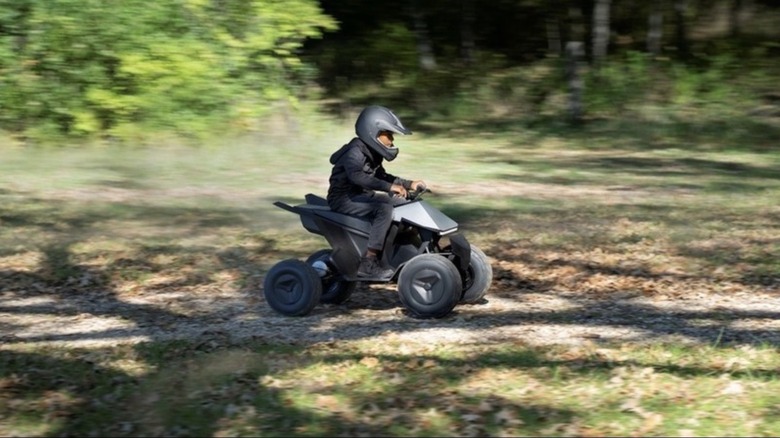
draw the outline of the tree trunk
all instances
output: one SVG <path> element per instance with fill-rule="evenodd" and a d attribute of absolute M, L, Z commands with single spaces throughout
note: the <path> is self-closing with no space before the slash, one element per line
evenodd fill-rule
<path fill-rule="evenodd" d="M 732 37 L 740 36 L 741 32 L 740 14 L 742 9 L 743 1 L 741 0 L 733 0 L 730 13 L 730 32 Z"/>
<path fill-rule="evenodd" d="M 593 30 L 592 53 L 594 66 L 597 67 L 601 64 L 607 53 L 610 31 L 610 6 L 611 0 L 596 0 L 594 5 L 593 16 Z"/>
<path fill-rule="evenodd" d="M 568 13 L 568 34 L 566 40 L 567 42 L 578 42 L 583 43 L 583 51 L 584 49 L 584 42 L 586 38 L 584 19 L 582 11 L 579 7 L 570 7 Z"/>
<path fill-rule="evenodd" d="M 559 21 L 557 17 L 553 17 L 546 20 L 546 24 L 548 47 L 548 53 L 553 55 L 560 56 L 562 52 L 561 38 L 560 25 Z"/>
<path fill-rule="evenodd" d="M 687 0 L 676 0 L 674 5 L 676 20 L 676 37 L 679 56 L 684 59 L 688 58 L 690 51 L 687 33 L 687 24 L 685 15 L 687 8 Z"/>
<path fill-rule="evenodd" d="M 581 69 L 584 56 L 584 43 L 580 42 L 572 41 L 567 43 L 566 48 L 566 75 L 569 88 L 569 102 L 568 109 L 569 117 L 571 122 L 577 124 L 581 122 L 583 110 L 582 97 L 584 86 Z"/>
<path fill-rule="evenodd" d="M 476 47 L 474 29 L 475 18 L 474 0 L 462 0 L 461 42 L 461 56 L 465 64 L 472 64 L 474 60 L 474 52 Z"/>
<path fill-rule="evenodd" d="M 420 67 L 424 70 L 431 70 L 435 69 L 437 64 L 433 50 L 433 45 L 429 35 L 426 21 L 424 15 L 417 5 L 417 1 L 412 4 L 412 15 L 414 22 L 414 26 L 417 43 L 419 62 Z"/>
<path fill-rule="evenodd" d="M 569 8 L 570 29 L 569 41 L 566 43 L 565 50 L 566 59 L 565 66 L 566 79 L 568 83 L 569 93 L 568 112 L 570 121 L 574 124 L 579 124 L 582 119 L 583 109 L 582 96 L 584 88 L 584 80 L 582 76 L 583 59 L 585 58 L 585 34 L 582 11 L 576 7 Z"/>
<path fill-rule="evenodd" d="M 663 27 L 663 13 L 660 8 L 656 5 L 650 13 L 648 21 L 647 48 L 648 52 L 654 57 L 660 56 L 662 47 Z"/>

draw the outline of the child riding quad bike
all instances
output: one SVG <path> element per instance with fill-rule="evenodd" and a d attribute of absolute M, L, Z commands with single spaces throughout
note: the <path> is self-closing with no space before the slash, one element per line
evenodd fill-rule
<path fill-rule="evenodd" d="M 310 232 L 324 236 L 333 248 L 317 251 L 305 261 L 283 260 L 269 271 L 264 284 L 264 294 L 270 306 L 281 313 L 294 316 L 308 314 L 318 302 L 339 304 L 346 300 L 353 292 L 357 282 L 383 283 L 397 281 L 401 301 L 413 315 L 421 317 L 441 317 L 447 315 L 459 302 L 472 303 L 482 300 L 492 280 L 492 269 L 485 255 L 458 233 L 457 223 L 421 199 L 420 195 L 428 189 L 423 180 L 408 180 L 388 173 L 382 163 L 395 159 L 399 152 L 394 143 L 394 134 L 409 135 L 413 134 L 390 109 L 375 104 L 362 110 L 355 123 L 355 137 L 330 156 L 332 167 L 327 199 L 310 194 L 306 196 L 306 203 L 295 207 L 279 202 L 274 204 L 300 215 L 303 226 Z"/>
<path fill-rule="evenodd" d="M 392 224 L 385 240 L 382 263 L 393 271 L 384 278 L 357 277 L 361 256 L 365 252 L 371 223 L 368 219 L 333 212 L 324 198 L 311 194 L 305 196 L 306 203 L 294 206 L 277 201 L 274 205 L 299 215 L 303 227 L 310 232 L 323 236 L 332 247 L 314 252 L 304 261 L 293 259 L 282 260 L 270 269 L 264 280 L 264 296 L 269 305 L 279 313 L 290 316 L 303 316 L 309 314 L 318 303 L 339 304 L 347 300 L 355 289 L 358 282 L 371 283 L 396 283 L 400 301 L 414 317 L 437 318 L 447 316 L 458 303 L 477 303 L 483 299 L 492 281 L 492 268 L 486 255 L 459 233 L 457 223 L 420 197 L 427 190 L 424 186 L 422 190 L 410 191 L 407 199 L 394 205 Z"/>

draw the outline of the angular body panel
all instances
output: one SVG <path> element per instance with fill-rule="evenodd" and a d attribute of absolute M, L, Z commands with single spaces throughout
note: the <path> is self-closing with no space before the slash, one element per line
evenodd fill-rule
<path fill-rule="evenodd" d="M 458 228 L 458 224 L 453 220 L 427 202 L 421 200 L 415 201 L 401 205 L 395 208 L 393 215 L 393 220 L 397 222 L 405 222 L 432 231 L 445 235 L 455 232 Z"/>

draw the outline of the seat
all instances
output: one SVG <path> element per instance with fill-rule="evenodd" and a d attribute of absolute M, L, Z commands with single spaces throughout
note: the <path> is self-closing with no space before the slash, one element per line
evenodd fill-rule
<path fill-rule="evenodd" d="M 306 204 L 298 207 L 309 209 L 319 216 L 336 223 L 344 227 L 354 229 L 366 234 L 370 232 L 371 226 L 370 221 L 362 217 L 354 216 L 336 212 L 330 210 L 326 199 L 314 194 L 310 193 L 305 196 Z"/>

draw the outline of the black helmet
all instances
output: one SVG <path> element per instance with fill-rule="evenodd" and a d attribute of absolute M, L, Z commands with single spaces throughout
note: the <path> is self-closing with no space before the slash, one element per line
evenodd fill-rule
<path fill-rule="evenodd" d="M 411 136 L 412 132 L 404 126 L 398 117 L 390 109 L 380 106 L 368 106 L 359 115 L 355 125 L 356 134 L 361 140 L 387 160 L 392 161 L 398 155 L 398 149 L 395 147 L 388 147 L 382 144 L 377 138 L 380 132 L 385 131 L 390 131 L 399 134 Z"/>

